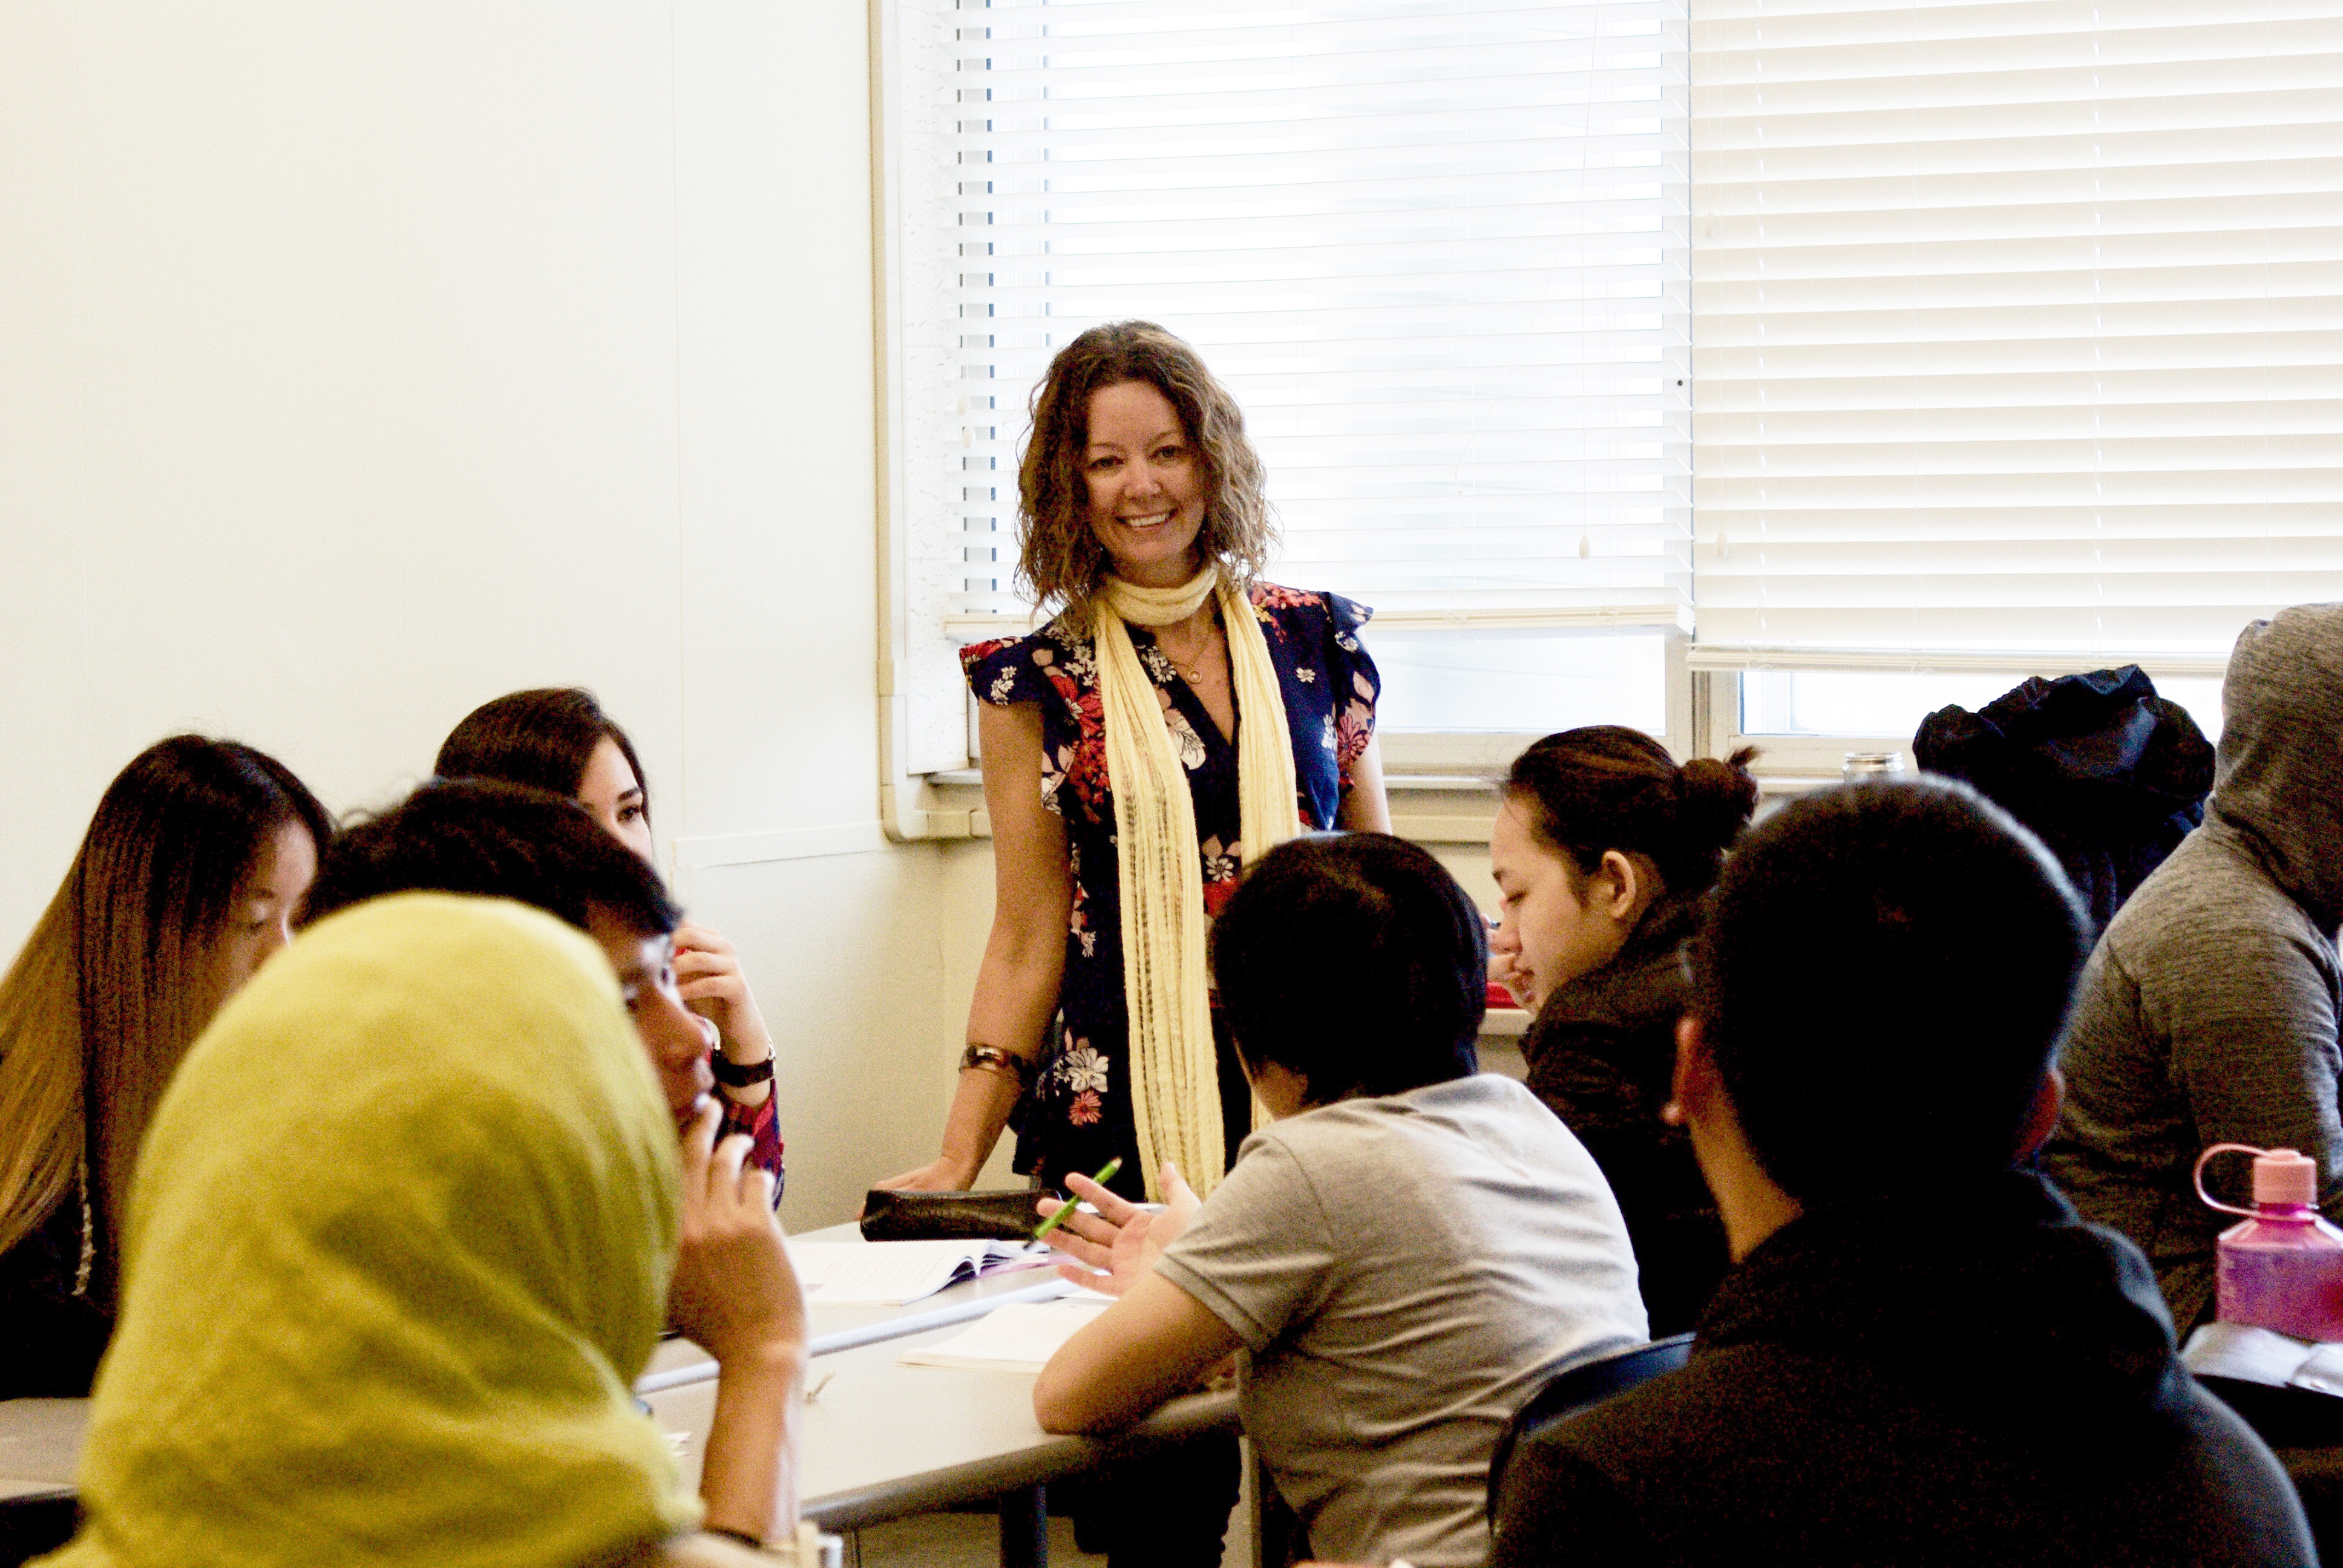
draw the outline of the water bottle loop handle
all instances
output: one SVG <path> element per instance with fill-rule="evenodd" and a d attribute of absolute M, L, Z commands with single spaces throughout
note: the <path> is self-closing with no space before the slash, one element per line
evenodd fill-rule
<path fill-rule="evenodd" d="M 2258 1157 L 2268 1151 L 2257 1147 L 2231 1142 L 2215 1144 L 2205 1150 L 2196 1162 L 2192 1175 L 2192 1181 L 2197 1194 L 2202 1201 L 2214 1210 L 2251 1219 L 2262 1217 L 2258 1209 L 2241 1208 L 2217 1201 L 2207 1192 L 2203 1183 L 2203 1171 L 2211 1159 L 2225 1152 L 2239 1152 Z"/>

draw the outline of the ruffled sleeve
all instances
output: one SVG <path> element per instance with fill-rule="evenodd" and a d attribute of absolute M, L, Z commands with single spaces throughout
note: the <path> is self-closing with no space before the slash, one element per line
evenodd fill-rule
<path fill-rule="evenodd" d="M 990 640 L 970 645 L 960 650 L 963 671 L 972 692 L 979 699 L 996 706 L 1042 702 L 1051 690 L 1041 667 L 1033 657 L 1036 638 L 1031 637 Z"/>

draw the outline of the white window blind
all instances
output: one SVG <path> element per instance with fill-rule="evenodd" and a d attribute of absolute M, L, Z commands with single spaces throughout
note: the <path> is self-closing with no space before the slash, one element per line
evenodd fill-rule
<path fill-rule="evenodd" d="M 901 317 L 913 617 L 964 640 L 993 616 L 1024 617 L 1013 590 L 1016 460 L 1030 395 L 1052 354 L 1090 325 L 1131 317 L 1156 321 L 1193 343 L 1244 407 L 1284 538 L 1281 580 L 1363 598 L 1387 630 L 1416 619 L 1516 628 L 1680 621 L 1690 584 L 1682 0 L 1601 0 L 1572 5 L 1371 0 L 1281 8 L 1243 0 L 927 1 L 929 32 L 905 31 L 906 113 L 930 126 L 904 139 L 902 245 L 947 254 L 932 309 L 907 265 Z M 926 399 L 912 377 L 940 369 L 949 395 Z M 921 166 L 941 175 L 920 213 Z"/>
<path fill-rule="evenodd" d="M 1868 5 L 1840 0 L 1704 0 L 1692 33 L 1699 663 L 1746 662 L 1748 649 L 2051 650 L 2122 657 L 2225 652 L 2244 620 L 2284 603 L 2343 597 L 2343 12 L 2334 0 L 2018 0 Z"/>

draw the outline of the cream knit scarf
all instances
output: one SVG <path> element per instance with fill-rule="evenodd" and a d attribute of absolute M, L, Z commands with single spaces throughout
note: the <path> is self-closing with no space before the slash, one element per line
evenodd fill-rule
<path fill-rule="evenodd" d="M 1125 621 L 1153 628 L 1184 621 L 1216 594 L 1228 638 L 1237 714 L 1242 860 L 1246 863 L 1300 831 L 1295 769 L 1285 711 L 1264 635 L 1249 599 L 1210 564 L 1182 587 L 1152 590 L 1106 576 L 1093 617 L 1107 763 L 1115 806 L 1124 986 L 1129 1020 L 1129 1073 L 1139 1153 L 1149 1197 L 1160 1201 L 1159 1166 L 1170 1159 L 1201 1195 L 1209 1193 L 1223 1174 L 1225 1150 L 1210 1008 L 1201 859 L 1192 795 L 1156 688 L 1140 661 Z"/>

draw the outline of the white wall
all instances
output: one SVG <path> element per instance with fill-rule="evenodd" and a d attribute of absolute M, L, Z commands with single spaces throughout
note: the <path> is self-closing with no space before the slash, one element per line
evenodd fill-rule
<path fill-rule="evenodd" d="M 931 1154 L 967 990 L 945 997 L 940 852 L 879 840 L 868 25 L 863 6 L 680 0 L 659 5 L 23 3 L 0 11 L 0 730 L 11 747 L 0 799 L 0 941 L 14 946 L 55 884 L 104 784 L 137 749 L 180 727 L 236 736 L 280 755 L 338 809 L 387 801 L 423 771 L 446 729 L 478 700 L 525 684 L 587 683 L 637 736 L 695 912 L 736 938 L 780 1042 L 793 1224 L 844 1218 L 867 1181 Z"/>

